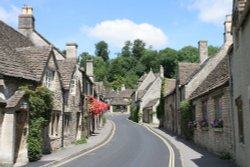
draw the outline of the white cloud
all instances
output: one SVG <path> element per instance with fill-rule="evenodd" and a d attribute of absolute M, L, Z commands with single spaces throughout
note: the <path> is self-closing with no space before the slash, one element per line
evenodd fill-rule
<path fill-rule="evenodd" d="M 155 48 L 157 49 L 162 47 L 166 45 L 167 43 L 167 37 L 163 32 L 162 30 L 152 25 L 147 23 L 137 24 L 130 20 L 126 19 L 118 19 L 116 20 L 110 20 L 104 21 L 98 24 L 93 27 L 85 27 L 87 26 L 82 27 L 82 31 L 92 37 L 94 37 L 98 39 L 106 41 L 108 44 L 113 46 L 114 47 L 120 48 L 124 46 L 124 42 L 128 40 L 132 41 L 136 39 L 140 39 L 144 41 L 147 45 L 151 45 Z"/>
<path fill-rule="evenodd" d="M 18 16 L 21 12 L 21 9 L 13 5 L 11 5 L 9 10 L 5 9 L 5 8 L 0 6 L 0 20 L 4 21 L 4 22 L 13 26 L 16 26 L 18 21 Z"/>
<path fill-rule="evenodd" d="M 194 0 L 191 5 L 190 8 L 191 9 L 198 10 L 199 12 L 199 16 L 198 16 L 201 21 L 208 23 L 212 23 L 218 25 L 222 25 L 225 19 L 225 16 L 232 13 L 232 0 Z"/>

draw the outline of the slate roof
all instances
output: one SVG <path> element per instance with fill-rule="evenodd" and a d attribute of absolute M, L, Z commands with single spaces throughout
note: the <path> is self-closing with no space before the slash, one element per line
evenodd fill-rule
<path fill-rule="evenodd" d="M 41 80 L 42 73 L 45 65 L 46 65 L 45 61 L 46 61 L 49 55 L 51 48 L 49 47 L 35 47 L 33 43 L 29 39 L 6 24 L 0 20 L 0 74 L 8 76 L 22 78 L 30 80 L 39 81 Z"/>
<path fill-rule="evenodd" d="M 176 79 L 166 79 L 165 86 L 165 96 L 168 96 L 169 95 L 175 90 L 176 86 Z"/>
<path fill-rule="evenodd" d="M 118 96 L 117 92 L 111 89 L 107 88 L 105 91 L 105 98 L 111 98 L 118 97 Z"/>
<path fill-rule="evenodd" d="M 25 62 L 26 65 L 28 65 L 32 72 L 34 76 L 35 80 L 40 80 L 43 74 L 44 70 L 45 66 L 46 67 L 50 54 L 52 51 L 52 47 L 47 47 L 43 46 L 45 47 L 30 47 L 20 48 L 16 48 L 16 52 L 22 57 Z"/>
<path fill-rule="evenodd" d="M 0 97 L 0 104 L 6 104 L 6 101 Z"/>
<path fill-rule="evenodd" d="M 223 85 L 229 81 L 229 69 L 228 60 L 228 56 L 225 56 L 218 64 L 215 68 L 199 86 L 191 95 L 190 98 L 192 99 L 197 98 L 197 97 L 202 95 L 218 87 Z"/>
<path fill-rule="evenodd" d="M 126 89 L 120 92 L 120 96 L 124 98 L 130 98 L 132 94 L 134 91 L 135 90 L 130 89 Z"/>
<path fill-rule="evenodd" d="M 146 104 L 144 108 L 149 108 L 154 106 L 159 100 L 159 98 L 155 99 L 154 99 L 150 101 Z"/>
<path fill-rule="evenodd" d="M 123 105 L 121 106 L 127 105 L 127 102 L 121 97 L 116 97 L 114 98 L 113 98 L 110 104 L 113 105 Z"/>
<path fill-rule="evenodd" d="M 23 97 L 25 94 L 25 92 L 23 91 L 16 91 L 14 95 L 13 95 L 8 99 L 6 108 L 12 108 L 16 107 L 19 102 Z"/>
<path fill-rule="evenodd" d="M 139 90 L 138 93 L 138 99 L 140 99 L 144 96 L 147 91 L 148 90 Z"/>
<path fill-rule="evenodd" d="M 58 62 L 59 70 L 60 73 L 62 78 L 63 88 L 67 90 L 69 90 L 70 86 L 70 84 L 74 70 L 75 70 L 76 66 L 77 63 L 76 58 L 68 58 L 62 61 L 56 61 Z"/>
<path fill-rule="evenodd" d="M 195 75 L 198 70 L 199 70 L 200 66 L 198 63 L 192 63 L 182 62 L 180 63 L 179 64 L 179 75 L 180 85 L 185 85 L 192 77 L 193 76 Z"/>

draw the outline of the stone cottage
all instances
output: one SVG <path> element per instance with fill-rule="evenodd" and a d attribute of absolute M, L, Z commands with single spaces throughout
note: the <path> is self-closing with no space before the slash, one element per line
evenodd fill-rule
<path fill-rule="evenodd" d="M 62 94 L 60 89 L 61 87 L 55 59 L 55 55 L 51 46 L 35 46 L 32 41 L 4 23 L 0 21 L 0 64 L 1 62 L 0 71 L 0 77 L 1 75 L 0 84 L 1 113 L 0 120 L 0 151 L 6 153 L 0 155 L 0 161 L 2 165 L 12 165 L 15 163 L 27 163 L 28 159 L 27 154 L 27 145 L 26 145 L 28 126 L 28 104 L 23 92 L 18 91 L 19 86 L 28 85 L 34 88 L 38 86 L 46 86 L 53 91 L 59 87 L 59 91 L 55 93 L 55 100 L 56 104 L 54 109 L 62 112 Z"/>
<path fill-rule="evenodd" d="M 249 122 L 250 114 L 250 80 L 249 76 L 250 70 L 249 66 L 250 58 L 249 38 L 250 36 L 250 19 L 249 15 L 250 5 L 250 0 L 233 0 L 233 23 L 232 21 L 233 38 L 234 42 L 233 47 L 233 51 L 230 57 L 231 80 L 232 92 L 232 99 L 234 131 L 235 131 L 235 158 L 238 165 L 244 167 L 250 167 L 250 162 L 248 159 L 250 156 L 250 126 Z"/>
<path fill-rule="evenodd" d="M 173 131 L 171 132 L 177 133 L 177 123 L 176 118 L 177 120 L 176 103 L 176 96 L 175 91 L 176 83 L 176 79 L 165 79 L 165 85 L 162 85 L 166 88 L 164 88 L 165 92 L 164 97 L 164 118 L 163 127 L 168 130 Z"/>
<path fill-rule="evenodd" d="M 215 68 L 199 86 L 195 91 L 191 94 L 190 99 L 193 109 L 195 119 L 189 121 L 196 121 L 197 125 L 195 125 L 194 130 L 194 134 L 193 139 L 195 143 L 203 146 L 215 153 L 223 155 L 234 155 L 233 138 L 232 114 L 231 110 L 230 99 L 229 74 L 229 63 L 228 59 L 229 57 L 228 55 L 223 58 Z"/>
<path fill-rule="evenodd" d="M 223 44 L 216 55 L 209 58 L 208 57 L 207 41 L 199 41 L 199 51 L 200 63 L 198 64 L 183 63 L 179 63 L 177 71 L 176 90 L 176 99 L 177 119 L 177 123 L 178 129 L 177 127 L 178 134 L 181 134 L 180 121 L 181 120 L 180 107 L 181 101 L 186 100 L 184 99 L 189 99 L 190 96 L 199 86 L 207 77 L 214 69 L 218 64 L 227 54 L 227 52 L 232 43 L 231 28 L 231 16 L 227 16 L 224 25 L 225 29 L 224 36 L 224 42 Z"/>

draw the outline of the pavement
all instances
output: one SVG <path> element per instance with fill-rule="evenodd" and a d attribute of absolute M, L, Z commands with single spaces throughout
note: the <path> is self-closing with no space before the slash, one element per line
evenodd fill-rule
<path fill-rule="evenodd" d="M 184 139 L 179 137 L 168 131 L 163 129 L 159 129 L 157 125 L 151 124 L 146 124 L 144 123 L 141 125 L 146 126 L 165 139 L 171 144 L 174 149 L 176 156 L 176 161 L 181 161 L 182 167 L 212 167 L 210 166 L 217 167 L 238 167 L 233 160 L 226 160 L 220 159 L 218 155 L 213 154 L 206 149 L 194 144 L 194 143 L 187 141 Z M 71 145 L 67 147 L 60 150 L 55 151 L 47 155 L 43 155 L 39 161 L 33 162 L 28 163 L 25 167 L 49 167 L 61 163 L 70 159 L 80 154 L 82 154 L 96 148 L 104 143 L 109 139 L 111 135 L 115 130 L 115 126 L 113 122 L 108 119 L 105 126 L 97 130 L 95 136 L 91 136 L 87 139 L 87 143 L 78 145 Z M 16 163 L 15 167 L 22 166 L 17 164 Z M 117 114 L 110 114 L 111 116 Z"/>
<path fill-rule="evenodd" d="M 206 149 L 197 145 L 196 145 L 192 142 L 191 142 L 179 137 L 172 133 L 166 130 L 158 128 L 158 125 L 151 124 L 147 124 L 143 123 L 143 125 L 148 127 L 156 133 L 158 134 L 167 140 L 173 147 L 177 156 L 179 153 L 182 164 L 182 167 L 237 167 L 236 163 L 232 160 L 228 160 L 220 159 L 219 156 L 214 154 L 210 152 Z"/>
<path fill-rule="evenodd" d="M 100 128 L 97 130 L 95 130 L 95 135 L 90 136 L 87 140 L 87 143 L 77 145 L 73 144 L 65 148 L 55 151 L 50 154 L 46 155 L 43 155 L 41 159 L 39 161 L 31 162 L 26 165 L 23 166 L 28 167 L 48 167 L 53 166 L 66 161 L 80 154 L 82 154 L 98 147 L 105 143 L 108 140 L 115 129 L 115 125 L 109 120 L 108 119 L 104 127 Z M 16 163 L 15 167 L 20 166 L 22 166 L 17 164 Z"/>

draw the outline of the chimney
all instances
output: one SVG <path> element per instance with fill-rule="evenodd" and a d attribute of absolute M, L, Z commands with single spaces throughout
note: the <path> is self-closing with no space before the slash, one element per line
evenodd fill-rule
<path fill-rule="evenodd" d="M 164 78 L 164 69 L 162 65 L 160 65 L 160 77 L 163 78 Z"/>
<path fill-rule="evenodd" d="M 94 81 L 93 68 L 93 60 L 92 59 L 88 59 L 87 61 L 86 59 L 86 72 L 87 76 L 89 76 L 92 81 Z"/>
<path fill-rule="evenodd" d="M 32 13 L 33 12 L 33 8 L 29 6 L 25 6 L 22 8 L 22 12 L 19 16 L 18 26 L 19 32 L 26 36 L 29 36 L 30 33 L 33 32 L 33 31 L 35 27 L 35 20 Z"/>
<path fill-rule="evenodd" d="M 227 15 L 226 18 L 226 20 L 224 24 L 224 43 L 229 42 L 231 43 L 233 40 L 231 33 L 232 18 L 232 15 Z"/>
<path fill-rule="evenodd" d="M 208 50 L 207 41 L 199 41 L 198 44 L 199 54 L 200 64 L 201 64 L 206 61 L 206 60 L 208 57 Z"/>
<path fill-rule="evenodd" d="M 77 51 L 78 45 L 75 43 L 67 43 L 66 46 L 66 58 L 75 58 L 76 60 L 77 56 Z"/>

